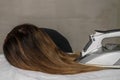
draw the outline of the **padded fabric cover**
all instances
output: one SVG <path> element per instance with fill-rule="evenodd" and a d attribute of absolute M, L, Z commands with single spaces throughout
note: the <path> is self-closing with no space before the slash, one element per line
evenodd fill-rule
<path fill-rule="evenodd" d="M 1 55 L 0 56 L 0 80 L 120 80 L 120 69 L 113 70 L 113 69 L 108 70 L 104 70 L 92 72 L 85 73 L 72 75 L 57 75 L 47 74 L 45 73 L 32 71 L 24 70 L 17 68 L 14 67 L 9 64 L 6 60 L 3 54 Z"/>

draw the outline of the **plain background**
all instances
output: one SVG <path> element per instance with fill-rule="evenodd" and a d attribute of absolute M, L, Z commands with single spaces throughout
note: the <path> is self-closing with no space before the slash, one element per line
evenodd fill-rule
<path fill-rule="evenodd" d="M 44 27 L 51 28 L 57 30 L 66 37 L 69 41 L 74 51 L 81 51 L 85 44 L 87 43 L 88 39 L 88 35 L 92 34 L 96 29 L 99 30 L 118 29 L 120 25 L 120 0 L 0 0 L 0 53 L 2 53 L 2 45 L 4 41 L 6 35 L 14 26 L 25 23 L 31 23 L 40 27 Z"/>

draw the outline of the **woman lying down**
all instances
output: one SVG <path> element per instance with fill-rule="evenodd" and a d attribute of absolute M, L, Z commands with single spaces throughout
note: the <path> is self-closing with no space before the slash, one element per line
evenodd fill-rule
<path fill-rule="evenodd" d="M 89 80 L 87 79 L 96 80 L 116 80 L 120 79 L 120 77 L 117 75 L 120 75 L 120 70 L 109 70 L 105 68 L 101 67 L 86 65 L 81 64 L 76 61 L 75 61 L 77 57 L 76 54 L 67 54 L 57 47 L 55 44 L 45 31 L 41 28 L 36 27 L 35 25 L 29 24 L 22 24 L 24 25 L 19 25 L 14 28 L 7 36 L 4 42 L 3 46 L 4 56 L 2 53 L 0 56 L 0 80 Z"/>

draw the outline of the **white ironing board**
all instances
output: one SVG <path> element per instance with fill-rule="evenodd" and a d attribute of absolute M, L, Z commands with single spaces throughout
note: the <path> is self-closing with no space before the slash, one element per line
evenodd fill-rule
<path fill-rule="evenodd" d="M 40 72 L 32 71 L 24 70 L 17 68 L 14 67 L 9 64 L 6 60 L 3 55 L 0 55 L 0 80 L 120 80 L 120 69 L 113 69 L 105 70 L 90 72 L 78 74 L 72 75 L 56 75 L 48 74 Z"/>

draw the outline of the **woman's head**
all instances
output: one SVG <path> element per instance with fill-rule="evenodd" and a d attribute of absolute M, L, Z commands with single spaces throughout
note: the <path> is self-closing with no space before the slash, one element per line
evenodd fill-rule
<path fill-rule="evenodd" d="M 38 64 L 39 66 L 39 63 L 45 65 L 43 64 L 49 63 L 46 61 L 49 61 L 49 58 L 56 58 L 54 53 L 51 53 L 56 51 L 59 50 L 54 43 L 50 38 L 44 31 L 45 30 L 43 30 L 39 28 L 34 25 L 30 24 L 22 24 L 24 25 L 19 25 L 14 28 L 7 36 L 5 40 L 4 46 L 3 47 L 4 53 L 6 57 L 11 64 L 15 66 L 17 65 L 17 67 L 21 67 L 21 68 L 23 67 L 28 69 L 31 68 L 32 65 L 37 67 L 36 65 Z"/>
<path fill-rule="evenodd" d="M 43 29 L 39 28 L 34 25 L 30 24 L 21 24 L 23 25 L 19 25 L 14 28 L 13 29 L 11 32 L 9 32 L 6 38 L 3 46 L 4 54 L 9 63 L 14 66 L 22 69 L 38 71 L 54 74 L 72 74 L 77 73 L 90 71 L 102 69 L 100 68 L 91 66 L 87 66 L 79 64 L 73 61 L 71 55 L 67 54 L 66 54 L 57 47 L 51 39 L 44 31 Z"/>

